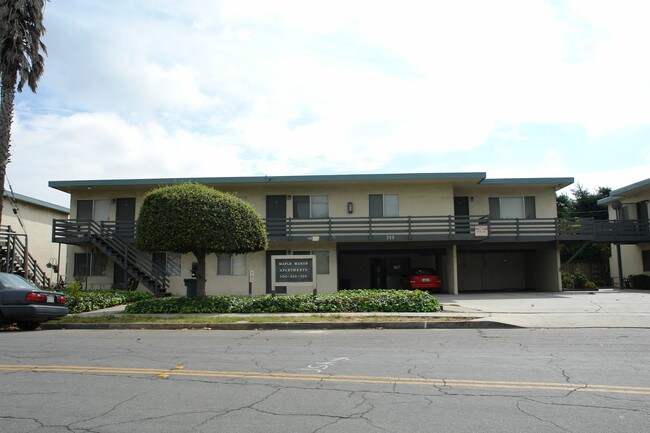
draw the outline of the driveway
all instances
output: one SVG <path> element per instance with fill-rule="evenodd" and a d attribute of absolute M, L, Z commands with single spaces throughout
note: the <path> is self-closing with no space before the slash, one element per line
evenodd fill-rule
<path fill-rule="evenodd" d="M 454 295 L 443 294 L 436 296 L 445 306 L 446 311 L 480 312 L 486 314 L 481 320 L 488 320 L 526 327 L 580 327 L 650 328 L 650 292 L 626 290 L 603 289 L 598 291 L 542 292 L 523 292 L 473 293 Z"/>

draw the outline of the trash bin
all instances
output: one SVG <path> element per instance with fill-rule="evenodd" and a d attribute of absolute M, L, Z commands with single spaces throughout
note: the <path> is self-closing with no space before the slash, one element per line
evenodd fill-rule
<path fill-rule="evenodd" d="M 187 298 L 196 298 L 197 296 L 197 282 L 196 278 L 188 278 L 183 280 L 186 287 L 186 294 Z"/>

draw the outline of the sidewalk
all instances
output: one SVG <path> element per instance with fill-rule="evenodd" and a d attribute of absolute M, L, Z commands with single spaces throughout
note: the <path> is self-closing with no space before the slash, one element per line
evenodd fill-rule
<path fill-rule="evenodd" d="M 232 329 L 320 329 L 397 328 L 401 329 L 448 328 L 508 328 L 512 327 L 533 328 L 650 328 L 650 291 L 602 289 L 600 291 L 560 292 L 503 292 L 475 293 L 454 295 L 442 294 L 437 296 L 443 307 L 443 311 L 436 313 L 329 313 L 337 316 L 358 317 L 376 316 L 378 321 L 370 322 L 260 323 L 198 324 L 158 324 L 154 323 L 138 324 L 70 324 L 44 323 L 42 329 L 65 329 L 185 329 L 189 328 Z M 103 310 L 79 314 L 83 316 L 97 316 L 122 314 L 124 305 Z M 379 318 L 392 316 L 419 318 L 417 321 L 383 322 Z M 272 315 L 291 317 L 312 315 L 307 313 L 274 314 Z M 269 316 L 270 314 L 221 316 L 242 317 L 242 321 L 251 316 Z M 210 317 L 218 315 L 190 315 Z M 180 316 L 174 314 L 161 316 Z M 446 318 L 452 321 L 440 321 Z M 431 321 L 423 320 L 431 317 Z"/>

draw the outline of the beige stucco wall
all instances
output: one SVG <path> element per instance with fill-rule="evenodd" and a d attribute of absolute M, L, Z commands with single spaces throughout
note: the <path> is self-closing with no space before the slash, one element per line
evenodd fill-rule
<path fill-rule="evenodd" d="M 227 185 L 215 186 L 220 190 L 244 197 L 264 218 L 266 211 L 266 195 L 327 195 L 329 202 L 329 213 L 331 217 L 366 217 L 369 213 L 369 194 L 399 194 L 399 216 L 445 216 L 454 214 L 454 196 L 470 196 L 469 206 L 471 215 L 487 215 L 489 211 L 489 197 L 535 196 L 537 218 L 556 218 L 556 197 L 554 188 L 532 185 L 511 186 L 495 185 L 454 185 L 450 183 L 425 182 L 417 183 L 395 182 L 373 182 L 353 184 L 332 182 L 319 184 L 275 184 L 263 185 L 255 184 Z M 75 190 L 71 198 L 71 218 L 76 218 L 76 200 L 105 199 L 111 200 L 111 219 L 115 218 L 115 198 L 136 197 L 136 215 L 138 215 L 145 193 L 152 188 L 133 187 L 131 188 L 95 188 Z M 293 200 L 287 199 L 287 217 L 293 217 Z M 347 213 L 347 202 L 353 203 L 354 210 L 352 214 Z"/>
<path fill-rule="evenodd" d="M 67 213 L 57 211 L 57 210 L 34 204 L 21 200 L 17 201 L 20 216 L 25 227 L 24 230 L 13 211 L 13 204 L 9 199 L 5 197 L 3 202 L 2 219 L 2 225 L 9 225 L 13 231 L 22 234 L 27 234 L 29 254 L 36 260 L 39 266 L 50 278 L 54 283 L 56 280 L 56 276 L 51 269 L 46 268 L 47 262 L 56 263 L 59 252 L 59 244 L 52 242 L 52 220 L 56 218 L 68 218 Z M 66 245 L 61 245 L 61 267 L 62 273 L 65 268 L 66 254 Z"/>
<path fill-rule="evenodd" d="M 454 196 L 466 196 L 470 197 L 469 207 L 470 215 L 489 215 L 489 197 L 514 197 L 535 196 L 536 218 L 557 218 L 556 196 L 554 187 L 531 186 L 479 185 L 470 187 L 463 186 L 454 188 Z"/>
<path fill-rule="evenodd" d="M 635 245 L 621 245 L 621 254 L 623 269 L 623 277 L 626 278 L 631 275 L 644 274 L 650 275 L 650 271 L 643 271 L 642 255 L 642 251 L 650 250 L 650 243 L 642 243 Z M 618 262 L 617 249 L 615 245 L 613 245 L 611 251 L 610 265 L 611 275 L 614 280 L 615 285 L 619 286 L 618 277 Z"/>
<path fill-rule="evenodd" d="M 642 274 L 646 274 L 650 275 L 650 271 L 643 271 L 642 252 L 650 249 L 650 243 L 643 243 L 634 245 L 620 245 L 623 276 L 625 278 L 631 275 Z M 630 219 L 637 219 L 637 214 L 636 203 L 650 200 L 650 186 L 626 195 L 620 200 L 627 209 L 627 212 Z M 613 244 L 611 248 L 610 267 L 615 287 L 620 285 L 619 279 L 618 256 L 616 246 Z M 617 218 L 617 213 L 610 204 L 608 208 L 609 218 L 613 220 Z M 646 207 L 650 205 L 646 201 Z"/>
<path fill-rule="evenodd" d="M 221 185 L 217 188 L 244 198 L 264 217 L 266 213 L 266 195 L 328 195 L 330 217 L 367 217 L 369 213 L 369 194 L 399 194 L 399 216 L 446 216 L 454 214 L 454 196 L 470 196 L 469 211 L 471 215 L 489 215 L 489 197 L 535 196 L 537 218 L 552 218 L 556 216 L 555 191 L 554 186 L 524 185 L 479 185 L 470 182 L 430 181 L 415 182 L 410 181 L 352 182 L 246 184 Z M 491 265 L 481 265 L 479 272 L 461 274 L 474 264 L 472 259 L 459 254 L 458 263 L 452 262 L 455 257 L 455 250 L 447 250 L 439 270 L 443 275 L 444 291 L 510 288 L 526 288 L 526 261 L 521 254 L 509 256 L 510 264 L 515 268 L 511 271 L 504 267 L 501 256 L 493 255 L 486 259 Z M 145 187 L 92 187 L 75 189 L 71 195 L 71 218 L 76 218 L 76 200 L 93 199 L 110 200 L 110 219 L 115 220 L 115 198 L 136 197 L 136 218 L 139 212 L 145 193 L 153 188 Z M 269 249 L 296 251 L 328 250 L 330 254 L 330 274 L 318 276 L 318 288 L 321 293 L 333 292 L 339 287 L 336 244 L 332 242 L 273 243 Z M 208 276 L 207 294 L 232 294 L 243 295 L 248 293 L 248 276 L 216 276 L 216 258 L 212 255 L 208 257 L 206 272 Z M 247 269 L 255 271 L 253 294 L 260 295 L 266 293 L 266 252 L 247 255 Z M 183 280 L 190 275 L 191 262 L 196 261 L 191 254 L 182 257 L 182 271 L 180 276 L 171 277 L 172 294 L 185 295 Z M 106 276 L 88 278 L 88 286 L 109 287 L 113 280 L 113 267 L 110 263 Z M 69 246 L 67 277 L 72 280 L 74 252 L 88 252 L 88 246 Z M 311 287 L 288 287 L 289 293 L 311 293 Z M 287 197 L 287 217 L 293 217 L 293 200 Z M 359 266 L 362 272 L 368 271 L 366 264 L 360 262 L 341 266 Z M 348 201 L 353 203 L 354 211 L 350 215 L 347 210 Z M 474 281 L 475 275 L 485 279 L 480 285 Z"/>

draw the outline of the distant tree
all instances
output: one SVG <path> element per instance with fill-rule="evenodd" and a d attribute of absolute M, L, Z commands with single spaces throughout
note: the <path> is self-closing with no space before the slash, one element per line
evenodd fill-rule
<path fill-rule="evenodd" d="M 607 206 L 602 206 L 597 204 L 597 201 L 608 196 L 611 191 L 611 188 L 605 187 L 599 187 L 596 193 L 593 193 L 578 184 L 576 188 L 572 190 L 573 197 L 572 212 L 573 216 L 582 217 L 592 217 L 596 219 L 608 219 Z"/>
<path fill-rule="evenodd" d="M 45 28 L 43 24 L 43 16 L 45 0 L 0 0 L 0 84 L 1 88 L 0 105 L 0 197 L 3 197 L 7 165 L 10 157 L 10 135 L 16 89 L 21 92 L 26 83 L 33 92 L 36 92 L 37 84 L 44 70 L 44 58 L 41 52 L 46 54 L 46 48 L 41 39 L 45 32 Z M 2 212 L 2 200 L 0 200 L 0 224 Z"/>
<path fill-rule="evenodd" d="M 596 201 L 609 196 L 612 188 L 606 187 L 598 187 L 595 193 L 590 191 L 578 184 L 575 188 L 571 190 L 572 197 L 566 194 L 562 194 L 557 197 L 557 209 L 559 218 L 593 218 L 597 220 L 604 220 L 608 219 L 608 214 L 607 207 L 598 205 Z M 579 256 L 575 257 L 581 260 L 600 261 L 610 256 L 610 244 L 593 243 L 583 248 L 580 244 L 566 244 L 564 243 L 560 245 L 561 259 L 564 263 L 571 258 L 576 252 L 580 251 Z"/>
<path fill-rule="evenodd" d="M 267 246 L 267 240 L 265 226 L 261 218 L 251 205 L 233 196 L 203 185 L 188 183 L 156 188 L 146 195 L 139 213 L 136 231 L 136 246 L 146 251 L 165 251 L 194 254 L 198 263 L 196 275 L 197 281 L 197 297 L 205 297 L 205 266 L 207 254 L 242 254 L 264 250 Z"/>
<path fill-rule="evenodd" d="M 563 193 L 557 197 L 556 206 L 557 204 L 557 213 L 558 217 L 563 218 L 569 217 L 572 211 L 573 206 L 573 202 L 571 198 L 567 194 Z"/>

